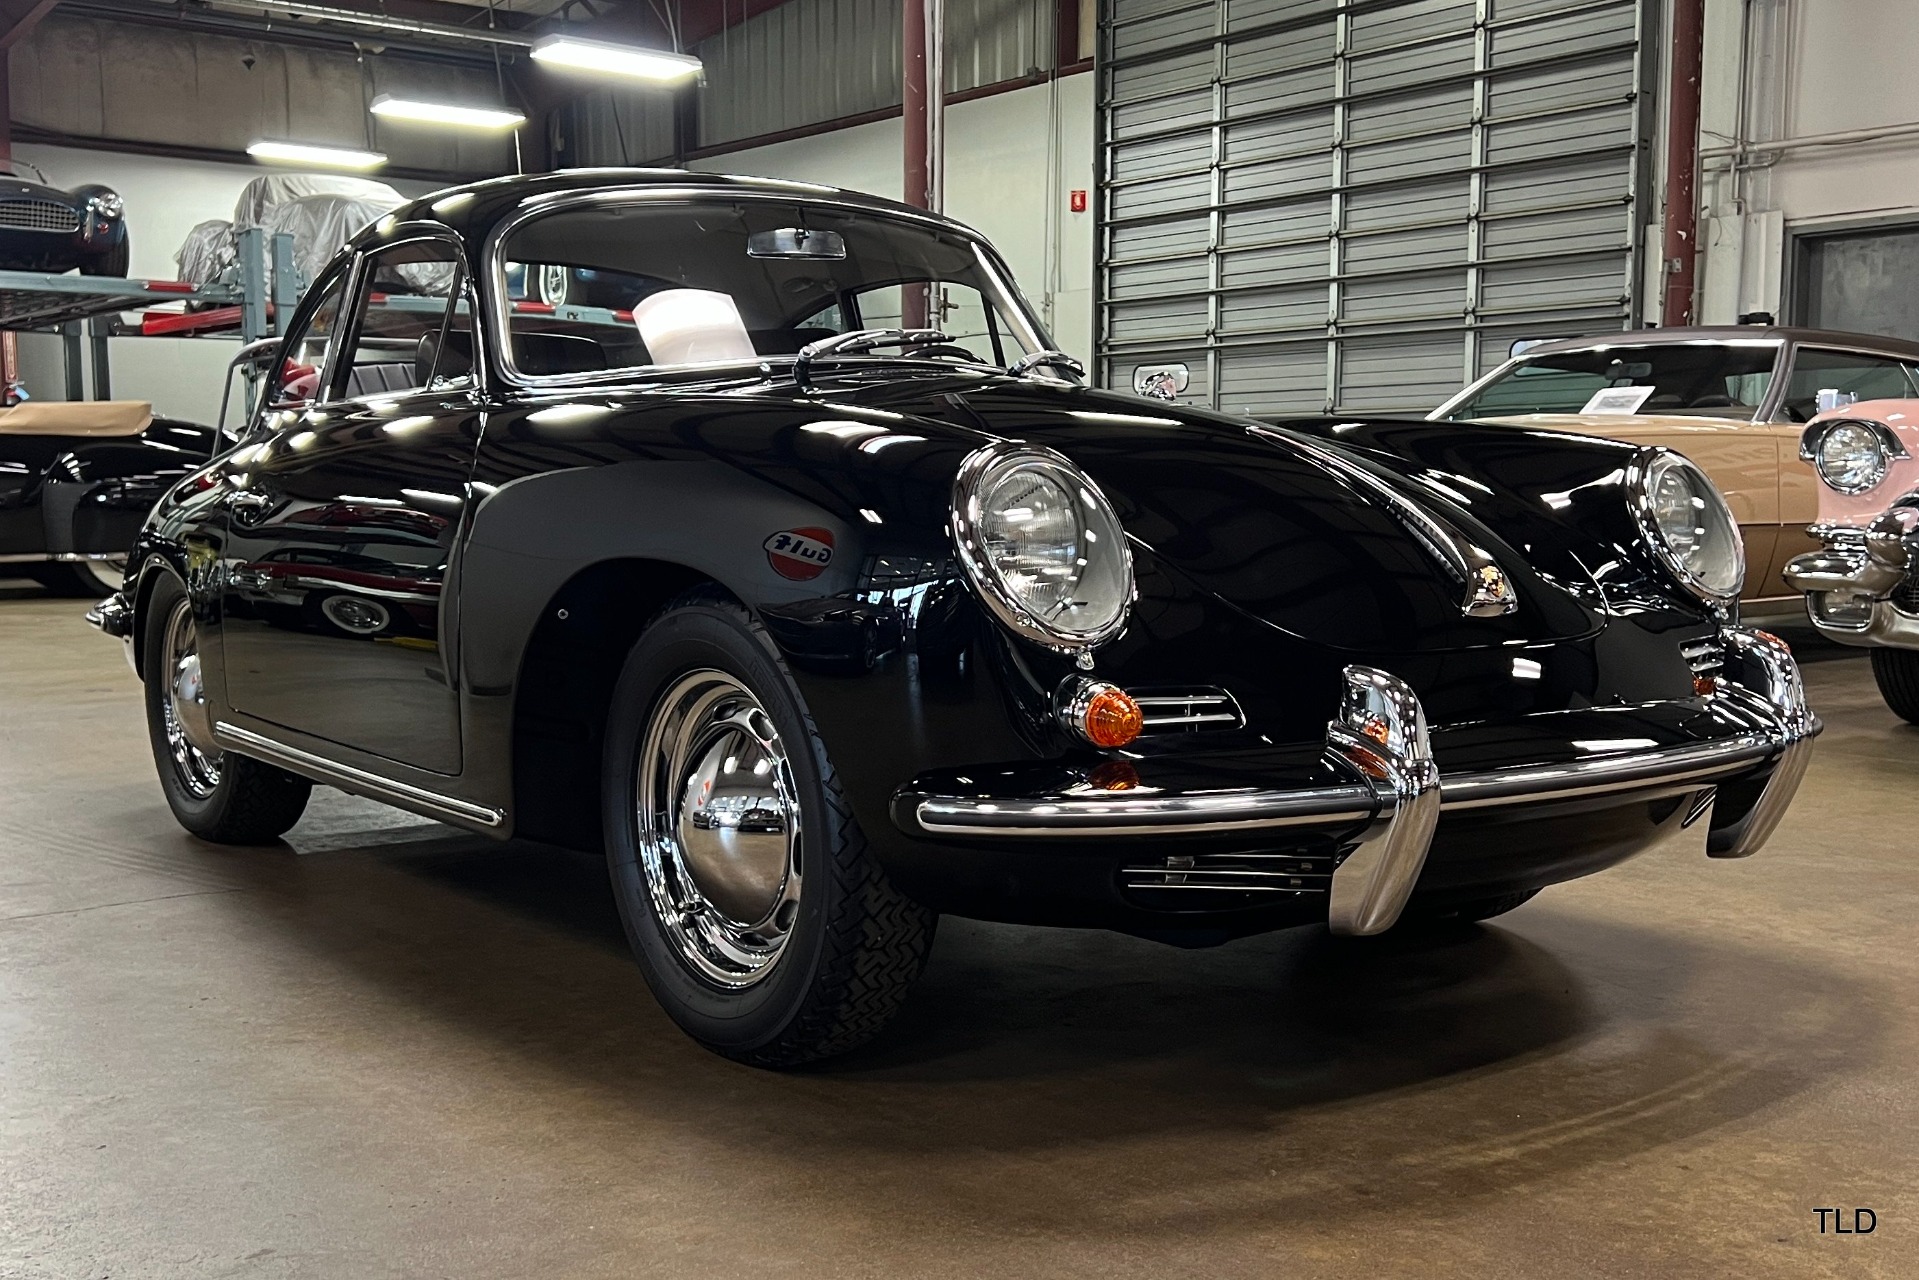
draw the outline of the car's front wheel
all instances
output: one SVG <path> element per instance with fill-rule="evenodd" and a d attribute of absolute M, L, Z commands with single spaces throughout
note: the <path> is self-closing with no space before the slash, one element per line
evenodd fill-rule
<path fill-rule="evenodd" d="M 1872 668 L 1876 683 L 1888 707 L 1898 716 L 1910 723 L 1919 724 L 1919 651 L 1876 647 L 1870 651 Z"/>
<path fill-rule="evenodd" d="M 603 761 L 604 824 L 610 875 L 630 943 L 651 989 L 670 1016 L 695 1039 L 716 1052 L 755 1065 L 784 1068 L 842 1053 L 869 1039 L 894 1015 L 925 963 L 937 916 L 895 889 L 866 845 L 813 724 L 763 628 L 740 605 L 704 590 L 682 598 L 652 622 L 627 659 L 611 707 Z"/>
<path fill-rule="evenodd" d="M 199 630 L 193 604 L 179 580 L 170 576 L 155 588 L 147 608 L 143 663 L 147 717 L 151 744 L 164 796 L 179 825 L 202 839 L 225 844 L 264 844 L 276 839 L 300 820 L 313 784 L 307 779 L 253 759 L 222 750 L 213 739 L 211 710 L 203 684 Z"/>

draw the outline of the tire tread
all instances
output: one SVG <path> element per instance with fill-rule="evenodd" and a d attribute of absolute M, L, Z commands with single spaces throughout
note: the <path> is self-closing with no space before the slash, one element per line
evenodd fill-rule
<path fill-rule="evenodd" d="M 1870 651 L 1873 674 L 1882 697 L 1892 711 L 1908 723 L 1919 724 L 1919 653 L 1911 650 L 1876 647 Z"/>

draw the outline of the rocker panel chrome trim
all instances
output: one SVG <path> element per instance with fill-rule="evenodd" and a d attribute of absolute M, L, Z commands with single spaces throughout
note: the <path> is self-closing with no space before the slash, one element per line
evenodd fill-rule
<path fill-rule="evenodd" d="M 223 747 L 252 755 L 350 790 L 359 790 L 397 805 L 463 823 L 493 828 L 504 823 L 504 812 L 362 770 L 277 741 L 221 720 L 215 724 L 215 737 Z"/>

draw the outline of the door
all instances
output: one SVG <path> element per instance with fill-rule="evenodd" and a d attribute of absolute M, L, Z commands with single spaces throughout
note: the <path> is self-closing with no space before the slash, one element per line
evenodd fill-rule
<path fill-rule="evenodd" d="M 473 314 L 456 244 L 431 237 L 390 246 L 364 256 L 350 294 L 341 338 L 326 352 L 317 336 L 293 335 L 269 416 L 270 434 L 235 456 L 245 480 L 229 500 L 226 588 L 222 615 L 228 700 L 250 716 L 424 770 L 451 775 L 461 767 L 459 694 L 455 664 L 442 647 L 449 568 L 466 508 L 466 487 L 484 416 L 471 358 Z M 295 371 L 302 362 L 317 366 L 310 381 Z"/>

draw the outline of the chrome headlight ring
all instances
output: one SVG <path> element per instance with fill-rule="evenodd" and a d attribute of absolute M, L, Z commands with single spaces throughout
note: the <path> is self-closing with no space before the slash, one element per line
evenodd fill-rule
<path fill-rule="evenodd" d="M 1059 652 L 1086 651 L 1114 637 L 1125 627 L 1136 592 L 1129 542 L 1108 500 L 1089 477 L 1056 451 L 1013 441 L 998 441 L 976 450 L 965 459 L 955 477 L 950 524 L 957 556 L 967 577 L 993 614 L 1016 634 Z M 1008 500 L 1023 501 L 1025 506 L 1006 507 Z M 1054 602 L 1049 595 L 1067 591 Z"/>
<path fill-rule="evenodd" d="M 1802 460 L 1811 463 L 1823 483 L 1837 492 L 1851 496 L 1867 493 L 1884 481 L 1894 460 L 1910 456 L 1897 434 L 1886 424 L 1868 419 L 1832 418 L 1812 424 L 1802 436 L 1799 454 Z"/>
<path fill-rule="evenodd" d="M 1690 460 L 1670 450 L 1656 446 L 1642 450 L 1627 470 L 1629 503 L 1643 538 L 1682 586 L 1707 604 L 1723 608 L 1737 600 L 1744 585 L 1745 551 L 1739 527 L 1725 499 L 1703 470 Z"/>

